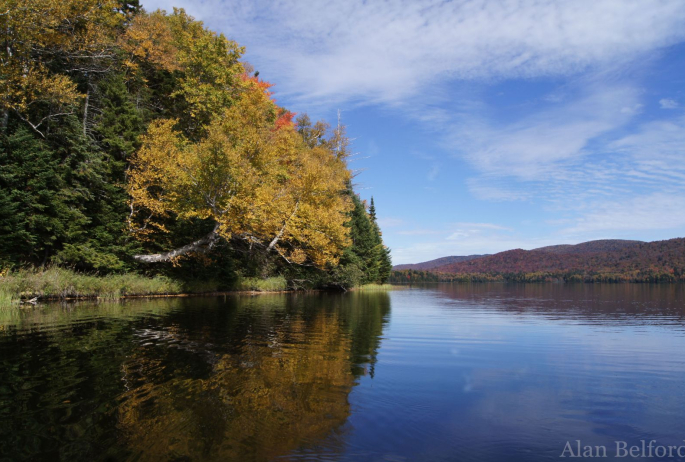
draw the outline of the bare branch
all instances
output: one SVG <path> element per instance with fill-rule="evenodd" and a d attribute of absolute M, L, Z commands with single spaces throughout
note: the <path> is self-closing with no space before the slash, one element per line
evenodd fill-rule
<path fill-rule="evenodd" d="M 282 228 L 267 247 L 267 251 L 271 251 L 283 235 L 288 224 L 290 220 L 294 217 L 298 210 L 300 202 L 298 200 L 291 215 L 285 221 Z"/>
<path fill-rule="evenodd" d="M 141 262 L 150 263 L 169 261 L 177 257 L 190 253 L 202 253 L 208 251 L 215 245 L 219 238 L 218 230 L 220 225 L 217 223 L 212 231 L 202 238 L 187 245 L 165 253 L 145 255 L 135 255 L 134 259 Z"/>

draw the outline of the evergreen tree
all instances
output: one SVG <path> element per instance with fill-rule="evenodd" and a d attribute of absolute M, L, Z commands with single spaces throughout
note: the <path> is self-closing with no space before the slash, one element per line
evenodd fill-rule
<path fill-rule="evenodd" d="M 392 261 L 389 247 L 383 246 L 383 251 L 381 255 L 381 261 L 379 269 L 379 283 L 386 283 L 389 279 L 392 272 Z"/>
<path fill-rule="evenodd" d="M 375 249 L 376 253 L 375 257 L 377 261 L 378 269 L 378 277 L 377 282 L 381 284 L 386 283 L 392 270 L 392 265 L 390 253 L 390 249 L 383 244 L 381 231 L 377 222 L 376 211 L 373 197 L 371 197 L 369 211 L 369 218 L 373 226 L 375 234 L 375 240 L 377 245 Z"/>
<path fill-rule="evenodd" d="M 0 205 L 4 212 L 0 216 L 0 229 L 3 233 L 0 246 L 4 258 L 17 263 L 23 262 L 41 265 L 47 263 L 56 250 L 60 249 L 63 243 L 79 235 L 89 220 L 81 209 L 83 194 L 89 191 L 70 188 L 70 177 L 79 172 L 72 172 L 70 166 L 47 142 L 38 139 L 25 128 L 21 127 L 14 133 L 3 140 L 0 150 L 0 189 L 3 193 Z"/>
<path fill-rule="evenodd" d="M 338 268 L 333 272 L 333 279 L 338 278 L 336 282 L 347 287 L 372 283 L 385 283 L 390 275 L 391 265 L 389 251 L 383 244 L 379 227 L 376 222 L 375 205 L 372 201 L 368 212 L 360 199 L 349 185 L 348 192 L 353 201 L 354 208 L 350 213 L 350 218 L 347 224 L 352 244 L 344 252 Z"/>
<path fill-rule="evenodd" d="M 143 117 L 136 107 L 128 90 L 122 73 L 117 73 L 103 80 L 99 85 L 101 114 L 96 124 L 96 132 L 99 143 L 111 159 L 111 163 L 117 163 L 113 173 L 120 176 L 119 180 L 123 181 L 124 162 L 140 147 L 139 137 L 144 131 Z"/>
<path fill-rule="evenodd" d="M 373 196 L 372 196 L 370 200 L 369 213 L 369 217 L 372 222 L 376 228 L 378 228 L 376 215 L 376 211 Z"/>

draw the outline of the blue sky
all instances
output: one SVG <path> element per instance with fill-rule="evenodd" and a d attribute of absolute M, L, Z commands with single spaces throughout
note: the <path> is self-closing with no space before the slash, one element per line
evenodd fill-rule
<path fill-rule="evenodd" d="M 465 255 L 608 238 L 656 240 L 685 236 L 685 2 L 681 0 L 551 0 L 387 1 L 208 0 L 142 0 L 146 10 L 181 8 L 247 48 L 246 58 L 274 88 L 278 103 L 293 111 L 334 122 L 339 109 L 353 142 L 357 189 L 363 198 L 374 197 L 386 244 L 392 248 L 394 264 L 418 262 L 449 255 Z"/>

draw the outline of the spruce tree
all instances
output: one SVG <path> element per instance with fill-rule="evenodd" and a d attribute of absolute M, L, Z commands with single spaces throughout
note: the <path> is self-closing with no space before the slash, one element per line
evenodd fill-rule
<path fill-rule="evenodd" d="M 389 251 L 383 244 L 379 227 L 376 221 L 376 214 L 375 205 L 372 198 L 368 212 L 363 203 L 350 186 L 347 191 L 353 201 L 354 207 L 350 214 L 350 219 L 348 223 L 350 230 L 351 245 L 344 252 L 338 268 L 334 273 L 334 278 L 338 277 L 341 284 L 346 286 L 361 285 L 371 283 L 385 283 L 390 275 L 391 265 Z"/>
<path fill-rule="evenodd" d="M 385 246 L 382 239 L 382 234 L 379 226 L 377 222 L 376 210 L 373 197 L 371 197 L 369 211 L 369 218 L 372 224 L 375 235 L 376 248 L 375 249 L 375 256 L 374 256 L 378 270 L 377 282 L 381 284 L 386 283 L 392 270 L 392 265 L 390 253 L 390 249 Z"/>
<path fill-rule="evenodd" d="M 83 194 L 88 194 L 87 189 L 75 190 L 70 187 L 70 177 L 77 173 L 71 172 L 71 166 L 53 149 L 44 141 L 37 138 L 24 127 L 20 127 L 16 132 L 3 140 L 0 150 L 0 188 L 3 192 L 3 198 L 0 202 L 0 208 L 4 209 L 0 217 L 0 230 L 2 234 L 0 245 L 4 258 L 16 263 L 46 264 L 63 243 L 78 235 L 89 221 L 81 209 Z"/>

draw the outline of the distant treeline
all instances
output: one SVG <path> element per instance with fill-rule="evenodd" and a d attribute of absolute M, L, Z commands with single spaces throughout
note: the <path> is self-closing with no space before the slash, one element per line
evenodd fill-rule
<path fill-rule="evenodd" d="M 675 272 L 663 272 L 647 270 L 628 273 L 604 273 L 560 272 L 502 273 L 493 272 L 485 273 L 458 273 L 454 274 L 415 270 L 392 271 L 388 282 L 398 284 L 452 282 L 574 282 L 597 283 L 621 283 L 625 282 L 644 283 L 666 283 L 685 282 L 685 268 Z"/>

